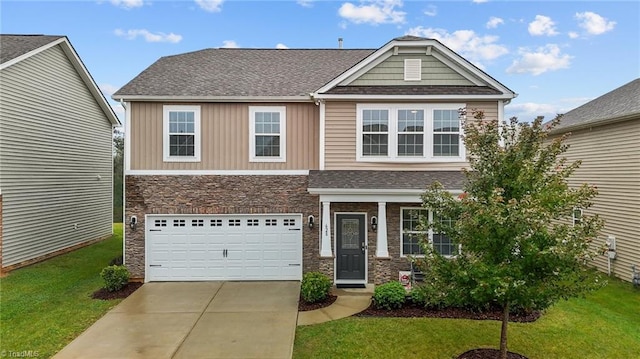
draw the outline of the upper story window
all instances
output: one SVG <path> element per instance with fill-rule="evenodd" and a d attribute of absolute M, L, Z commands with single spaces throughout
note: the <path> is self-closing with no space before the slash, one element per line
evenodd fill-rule
<path fill-rule="evenodd" d="M 286 107 L 282 106 L 253 106 L 249 107 L 250 135 L 250 162 L 286 162 Z"/>
<path fill-rule="evenodd" d="M 577 225 L 581 224 L 582 220 L 583 212 L 584 211 L 580 208 L 577 207 L 573 209 L 572 214 L 572 223 L 574 226 Z"/>
<path fill-rule="evenodd" d="M 165 162 L 200 162 L 200 106 L 167 105 L 163 107 L 163 158 Z"/>
<path fill-rule="evenodd" d="M 462 137 L 463 133 L 458 111 L 465 104 L 390 104 L 386 105 L 370 104 L 358 104 L 357 109 L 357 160 L 365 162 L 461 162 L 465 160 L 465 152 Z"/>

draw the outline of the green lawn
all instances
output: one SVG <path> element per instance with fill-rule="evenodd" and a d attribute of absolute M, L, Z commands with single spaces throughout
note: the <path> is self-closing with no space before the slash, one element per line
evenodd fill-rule
<path fill-rule="evenodd" d="M 39 358 L 48 358 L 61 349 L 121 300 L 104 301 L 91 299 L 90 295 L 96 290 L 102 287 L 102 281 L 99 275 L 101 269 L 109 264 L 110 260 L 122 253 L 122 224 L 114 224 L 114 236 L 104 241 L 37 264 L 10 272 L 8 276 L 0 279 L 0 353 L 10 356 L 10 352 L 37 351 Z"/>
<path fill-rule="evenodd" d="M 551 308 L 535 323 L 509 323 L 509 350 L 523 354 L 532 359 L 560 358 L 564 359 L 611 358 L 640 358 L 640 290 L 634 289 L 630 283 L 610 279 L 609 285 L 583 299 L 575 299 L 560 302 Z M 480 347 L 498 347 L 500 334 L 500 323 L 496 321 L 482 321 L 424 318 L 365 318 L 351 317 L 340 320 L 311 326 L 299 327 L 296 333 L 294 352 L 294 359 L 309 358 L 452 358 L 469 349 Z"/>

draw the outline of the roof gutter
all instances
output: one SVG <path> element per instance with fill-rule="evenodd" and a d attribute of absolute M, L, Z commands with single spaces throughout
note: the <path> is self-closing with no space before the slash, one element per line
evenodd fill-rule
<path fill-rule="evenodd" d="M 324 94 L 312 93 L 311 96 L 315 99 L 355 100 L 360 100 L 358 99 L 367 100 L 505 100 L 509 101 L 515 97 L 509 94 L 491 95 L 366 95 L 344 94 Z"/>
<path fill-rule="evenodd" d="M 313 99 L 307 96 L 301 95 L 303 96 L 158 96 L 136 95 L 113 95 L 112 98 L 117 101 L 125 101 L 129 102 L 134 101 L 157 102 L 230 102 L 271 102 L 275 103 L 288 102 L 313 102 Z"/>

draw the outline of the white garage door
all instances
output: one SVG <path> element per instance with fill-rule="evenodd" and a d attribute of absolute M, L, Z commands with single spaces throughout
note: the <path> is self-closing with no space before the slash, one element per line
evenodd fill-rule
<path fill-rule="evenodd" d="M 146 217 L 147 281 L 190 281 L 213 280 L 302 280 L 302 215 L 272 214 L 274 215 L 209 215 L 205 216 L 185 215 L 151 215 Z"/>

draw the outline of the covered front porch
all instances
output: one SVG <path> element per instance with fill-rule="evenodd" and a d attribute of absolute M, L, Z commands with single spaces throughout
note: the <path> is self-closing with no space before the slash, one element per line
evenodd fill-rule
<path fill-rule="evenodd" d="M 402 241 L 404 231 L 402 213 L 407 210 L 419 210 L 422 204 L 421 195 L 427 187 L 436 181 L 440 182 L 452 193 L 461 193 L 463 173 L 451 171 L 310 171 L 308 192 L 319 196 L 319 204 L 321 209 L 319 250 L 321 271 L 331 276 L 336 284 L 362 284 L 371 283 L 380 284 L 398 278 L 398 271 L 410 268 L 406 250 L 407 244 Z"/>

